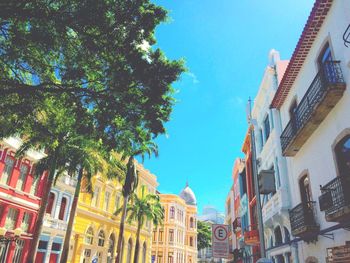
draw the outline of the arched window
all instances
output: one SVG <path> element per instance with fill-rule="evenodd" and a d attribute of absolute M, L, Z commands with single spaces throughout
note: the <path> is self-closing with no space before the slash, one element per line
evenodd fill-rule
<path fill-rule="evenodd" d="M 174 219 L 175 217 L 175 207 L 171 206 L 170 209 L 170 219 Z"/>
<path fill-rule="evenodd" d="M 282 235 L 281 230 L 279 226 L 277 226 L 274 231 L 275 237 L 275 246 L 281 245 L 283 243 L 282 239 Z"/>
<path fill-rule="evenodd" d="M 4 168 L 0 179 L 1 183 L 5 184 L 9 184 L 10 180 L 14 167 L 15 163 L 15 159 L 9 155 L 7 155 L 5 161 L 5 166 Z"/>
<path fill-rule="evenodd" d="M 309 178 L 307 174 L 306 174 L 299 180 L 299 184 L 301 196 L 302 203 L 306 204 L 305 205 L 311 202 L 312 201 L 311 188 Z"/>
<path fill-rule="evenodd" d="M 269 248 L 273 247 L 273 238 L 271 234 L 270 241 L 269 247 L 271 247 Z"/>
<path fill-rule="evenodd" d="M 342 176 L 350 176 L 350 135 L 346 135 L 336 146 L 335 149 L 336 159 L 338 167 L 339 175 Z"/>
<path fill-rule="evenodd" d="M 86 232 L 85 239 L 85 243 L 88 244 L 92 245 L 93 243 L 93 239 L 94 235 L 92 227 L 91 228 L 90 226 Z"/>
<path fill-rule="evenodd" d="M 102 230 L 99 232 L 98 239 L 98 246 L 99 246 L 103 247 L 104 245 L 105 239 L 105 235 L 103 231 Z"/>
<path fill-rule="evenodd" d="M 191 216 L 190 221 L 190 228 L 194 228 L 194 220 Z"/>
<path fill-rule="evenodd" d="M 67 199 L 66 197 L 62 197 L 60 208 L 59 214 L 59 218 L 60 220 L 64 220 L 65 214 L 67 203 Z"/>
<path fill-rule="evenodd" d="M 142 258 L 142 263 L 146 263 L 147 249 L 146 243 L 145 241 L 143 245 Z"/>
<path fill-rule="evenodd" d="M 113 262 L 114 254 L 114 250 L 115 238 L 113 234 L 111 234 L 109 239 L 108 250 L 107 259 L 107 263 L 111 263 Z"/>
<path fill-rule="evenodd" d="M 48 201 L 46 209 L 46 213 L 51 214 L 52 212 L 53 205 L 55 198 L 55 194 L 52 192 L 50 192 Z"/>
<path fill-rule="evenodd" d="M 290 234 L 287 228 L 285 226 L 284 228 L 285 238 L 285 242 L 289 242 L 290 240 Z"/>
<path fill-rule="evenodd" d="M 127 251 L 127 258 L 126 263 L 131 263 L 132 249 L 132 239 L 130 238 L 128 242 Z"/>

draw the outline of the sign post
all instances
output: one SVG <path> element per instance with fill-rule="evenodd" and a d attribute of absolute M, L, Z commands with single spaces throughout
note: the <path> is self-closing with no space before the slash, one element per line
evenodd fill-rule
<path fill-rule="evenodd" d="M 216 258 L 225 258 L 225 259 L 229 258 L 229 238 L 228 240 L 229 233 L 229 229 L 228 225 L 217 224 L 213 224 L 212 227 L 212 249 L 213 257 Z"/>

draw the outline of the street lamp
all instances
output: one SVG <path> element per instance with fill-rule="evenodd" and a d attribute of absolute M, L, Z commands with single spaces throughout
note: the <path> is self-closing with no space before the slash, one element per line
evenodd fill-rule
<path fill-rule="evenodd" d="M 20 228 L 16 228 L 11 236 L 6 236 L 7 230 L 5 227 L 0 227 L 0 244 L 3 243 L 8 243 L 17 241 L 20 237 L 22 233 L 22 229 Z"/>

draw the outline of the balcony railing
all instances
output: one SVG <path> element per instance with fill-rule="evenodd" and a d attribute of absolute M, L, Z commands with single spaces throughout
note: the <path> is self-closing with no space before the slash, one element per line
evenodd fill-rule
<path fill-rule="evenodd" d="M 293 116 L 285 128 L 281 135 L 281 143 L 283 155 L 288 156 L 294 156 L 311 135 L 314 131 L 340 99 L 342 96 L 346 87 L 342 73 L 339 61 L 330 61 L 325 63 L 315 77 L 306 93 L 295 110 Z"/>
<path fill-rule="evenodd" d="M 291 226 L 291 230 L 293 235 L 301 238 L 306 241 L 314 240 L 317 236 L 320 228 L 315 219 L 315 202 L 306 202 L 298 205 L 289 211 L 289 214 Z"/>
<path fill-rule="evenodd" d="M 340 222 L 350 220 L 350 176 L 340 176 L 335 178 L 331 181 L 325 185 L 321 187 L 322 194 L 319 199 L 320 206 L 320 210 L 325 212 L 325 216 L 327 221 L 332 222 Z"/>
<path fill-rule="evenodd" d="M 59 230 L 66 231 L 67 227 L 67 222 L 62 220 L 56 219 L 51 217 L 50 215 L 46 214 L 44 218 L 44 226 L 55 229 Z"/>

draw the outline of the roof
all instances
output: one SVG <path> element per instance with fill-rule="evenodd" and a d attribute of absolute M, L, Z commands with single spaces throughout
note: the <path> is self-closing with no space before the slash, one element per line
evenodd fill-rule
<path fill-rule="evenodd" d="M 186 187 L 182 190 L 179 196 L 185 201 L 187 205 L 192 205 L 196 206 L 196 204 L 197 204 L 195 195 L 192 190 L 188 185 L 188 183 L 186 183 Z"/>
<path fill-rule="evenodd" d="M 333 0 L 316 0 L 312 10 L 305 25 L 302 33 L 297 44 L 287 68 L 272 102 L 270 107 L 280 109 L 285 100 L 288 95 L 290 90 L 304 63 L 308 53 L 311 48 L 314 41 L 333 2 Z"/>

